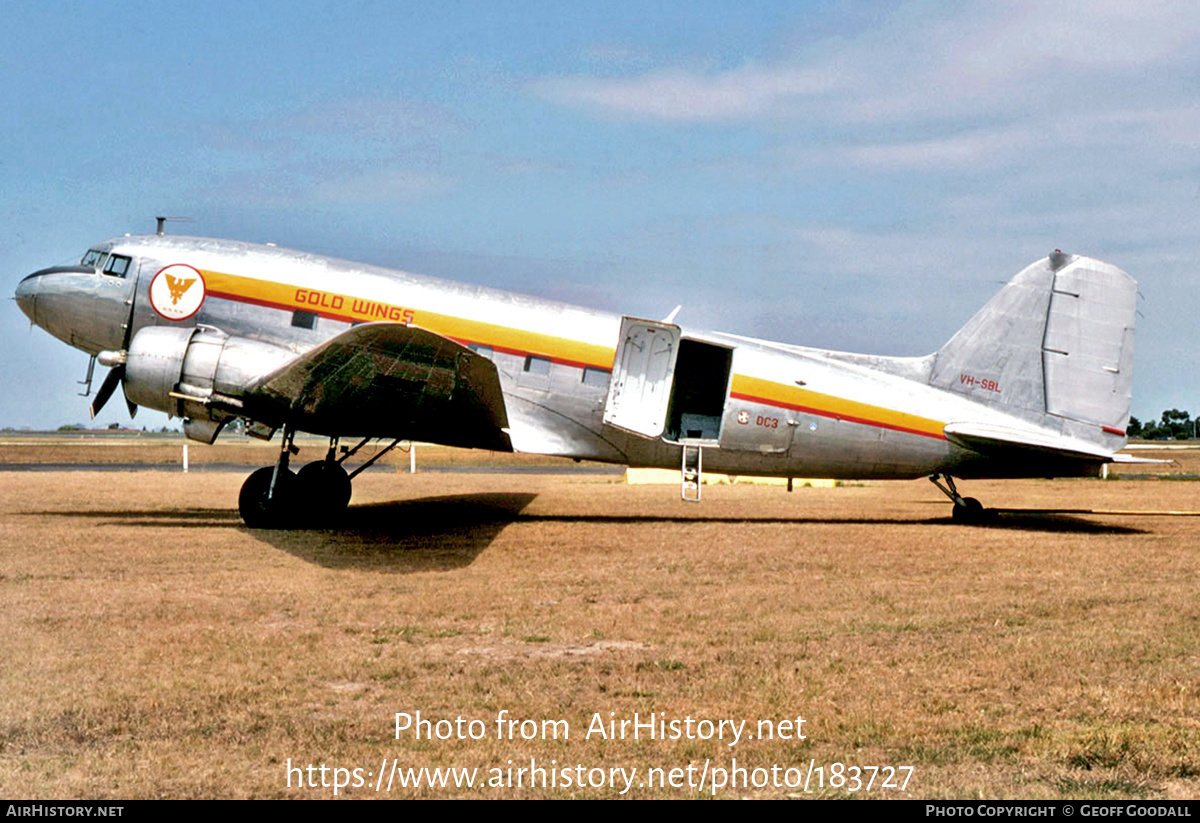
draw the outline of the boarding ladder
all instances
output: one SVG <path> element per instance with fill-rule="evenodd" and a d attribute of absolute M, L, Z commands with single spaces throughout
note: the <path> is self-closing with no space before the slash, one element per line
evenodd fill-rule
<path fill-rule="evenodd" d="M 700 503 L 701 498 L 702 470 L 702 446 L 685 444 L 682 447 L 681 488 L 681 497 L 684 501 Z"/>

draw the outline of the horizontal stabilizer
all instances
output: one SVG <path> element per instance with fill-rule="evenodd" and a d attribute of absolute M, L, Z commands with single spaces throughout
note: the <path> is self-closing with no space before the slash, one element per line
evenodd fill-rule
<path fill-rule="evenodd" d="M 944 433 L 948 440 L 957 445 L 988 456 L 1017 456 L 1022 453 L 1063 459 L 1101 463 L 1115 461 L 1117 456 L 1095 445 L 1079 439 L 1059 436 L 1042 430 L 1022 429 L 984 424 L 952 423 L 945 426 Z"/>
<path fill-rule="evenodd" d="M 1114 454 L 1111 459 L 1113 463 L 1124 464 L 1169 464 L 1175 462 L 1171 460 L 1145 458 L 1140 458 L 1124 454 Z"/>

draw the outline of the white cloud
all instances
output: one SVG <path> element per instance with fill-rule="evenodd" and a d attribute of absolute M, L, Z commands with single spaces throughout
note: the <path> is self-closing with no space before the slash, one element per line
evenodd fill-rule
<path fill-rule="evenodd" d="M 1129 68 L 1149 65 L 1180 55 L 1186 55 L 1200 34 L 1200 17 L 1191 4 L 1163 0 L 1131 2 L 1127 0 L 1059 0 L 1055 2 L 1017 2 L 995 6 L 999 12 L 985 29 L 966 39 L 954 50 L 951 65 L 963 68 L 973 66 L 977 72 L 999 77 L 1038 72 L 1048 64 L 1081 68 Z"/>
<path fill-rule="evenodd" d="M 1140 78 L 1138 73 L 1195 61 L 1200 43 L 1200 7 L 1183 3 L 1070 0 L 1063 2 L 909 4 L 880 19 L 871 27 L 797 48 L 794 56 L 722 70 L 684 65 L 660 68 L 635 76 L 608 77 L 583 74 L 541 78 L 529 87 L 546 99 L 600 116 L 672 122 L 735 122 L 758 121 L 860 125 L 971 117 L 1029 117 L 1084 110 L 1096 99 L 1126 93 L 1133 99 L 1172 93 Z"/>
<path fill-rule="evenodd" d="M 681 69 L 659 71 L 632 78 L 597 78 L 580 76 L 544 79 L 532 85 L 536 91 L 548 99 L 564 104 L 582 107 L 611 116 L 677 121 L 736 120 L 768 114 L 777 107 L 799 98 L 810 98 L 831 91 L 834 80 L 825 72 L 785 66 L 766 68 L 749 65 L 731 71 L 709 72 Z"/>
<path fill-rule="evenodd" d="M 990 166 L 1016 159 L 1022 151 L 1035 143 L 1039 137 L 1035 132 L 1023 129 L 1012 129 L 1005 131 L 980 131 L 940 138 L 920 139 L 904 142 L 877 143 L 845 146 L 821 153 L 852 165 L 888 169 L 935 168 L 941 170 L 949 168 Z"/>

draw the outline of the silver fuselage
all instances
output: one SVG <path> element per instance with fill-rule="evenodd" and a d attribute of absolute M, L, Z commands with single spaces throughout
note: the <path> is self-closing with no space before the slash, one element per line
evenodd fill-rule
<path fill-rule="evenodd" d="M 24 278 L 16 298 L 28 317 L 50 333 L 89 354 L 126 347 L 132 335 L 145 327 L 202 325 L 301 354 L 359 322 L 386 321 L 414 325 L 455 341 L 494 361 L 499 374 L 512 446 L 517 451 L 651 467 L 680 467 L 681 435 L 644 436 L 604 422 L 611 375 L 622 329 L 622 316 L 542 299 L 262 245 L 187 237 L 137 236 L 114 239 L 93 249 L 129 261 L 123 276 L 89 267 L 44 270 Z M 731 352 L 731 364 L 718 411 L 702 435 L 705 470 L 732 474 L 843 478 L 912 478 L 941 472 L 962 477 L 1023 475 L 1020 465 L 989 460 L 948 440 L 943 429 L 956 421 L 1002 426 L 1029 424 L 988 402 L 988 386 L 949 390 L 928 384 L 932 358 L 885 358 L 823 351 L 682 327 L 681 338 Z M 193 316 L 170 320 L 151 307 L 150 280 L 166 267 L 185 264 L 203 275 L 207 295 Z"/>

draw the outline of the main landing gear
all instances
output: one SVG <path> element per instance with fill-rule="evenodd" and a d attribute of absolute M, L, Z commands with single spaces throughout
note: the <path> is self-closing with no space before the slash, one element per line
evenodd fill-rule
<path fill-rule="evenodd" d="M 400 440 L 395 440 L 352 473 L 347 472 L 342 464 L 373 438 L 365 438 L 352 449 L 344 449 L 342 456 L 338 456 L 338 437 L 331 437 L 326 459 L 309 463 L 294 473 L 289 468 L 290 457 L 300 451 L 294 444 L 295 429 L 285 427 L 277 465 L 258 469 L 245 480 L 239 495 L 239 512 L 246 525 L 252 528 L 290 528 L 314 526 L 329 523 L 345 511 L 351 498 L 353 478 L 399 444 Z"/>
<path fill-rule="evenodd" d="M 954 522 L 966 524 L 981 524 L 995 519 L 995 510 L 986 510 L 976 498 L 964 498 L 958 493 L 952 477 L 947 474 L 935 473 L 929 477 L 930 481 L 949 497 L 953 503 L 952 518 Z M 942 479 L 946 481 L 946 486 L 941 483 Z"/>

